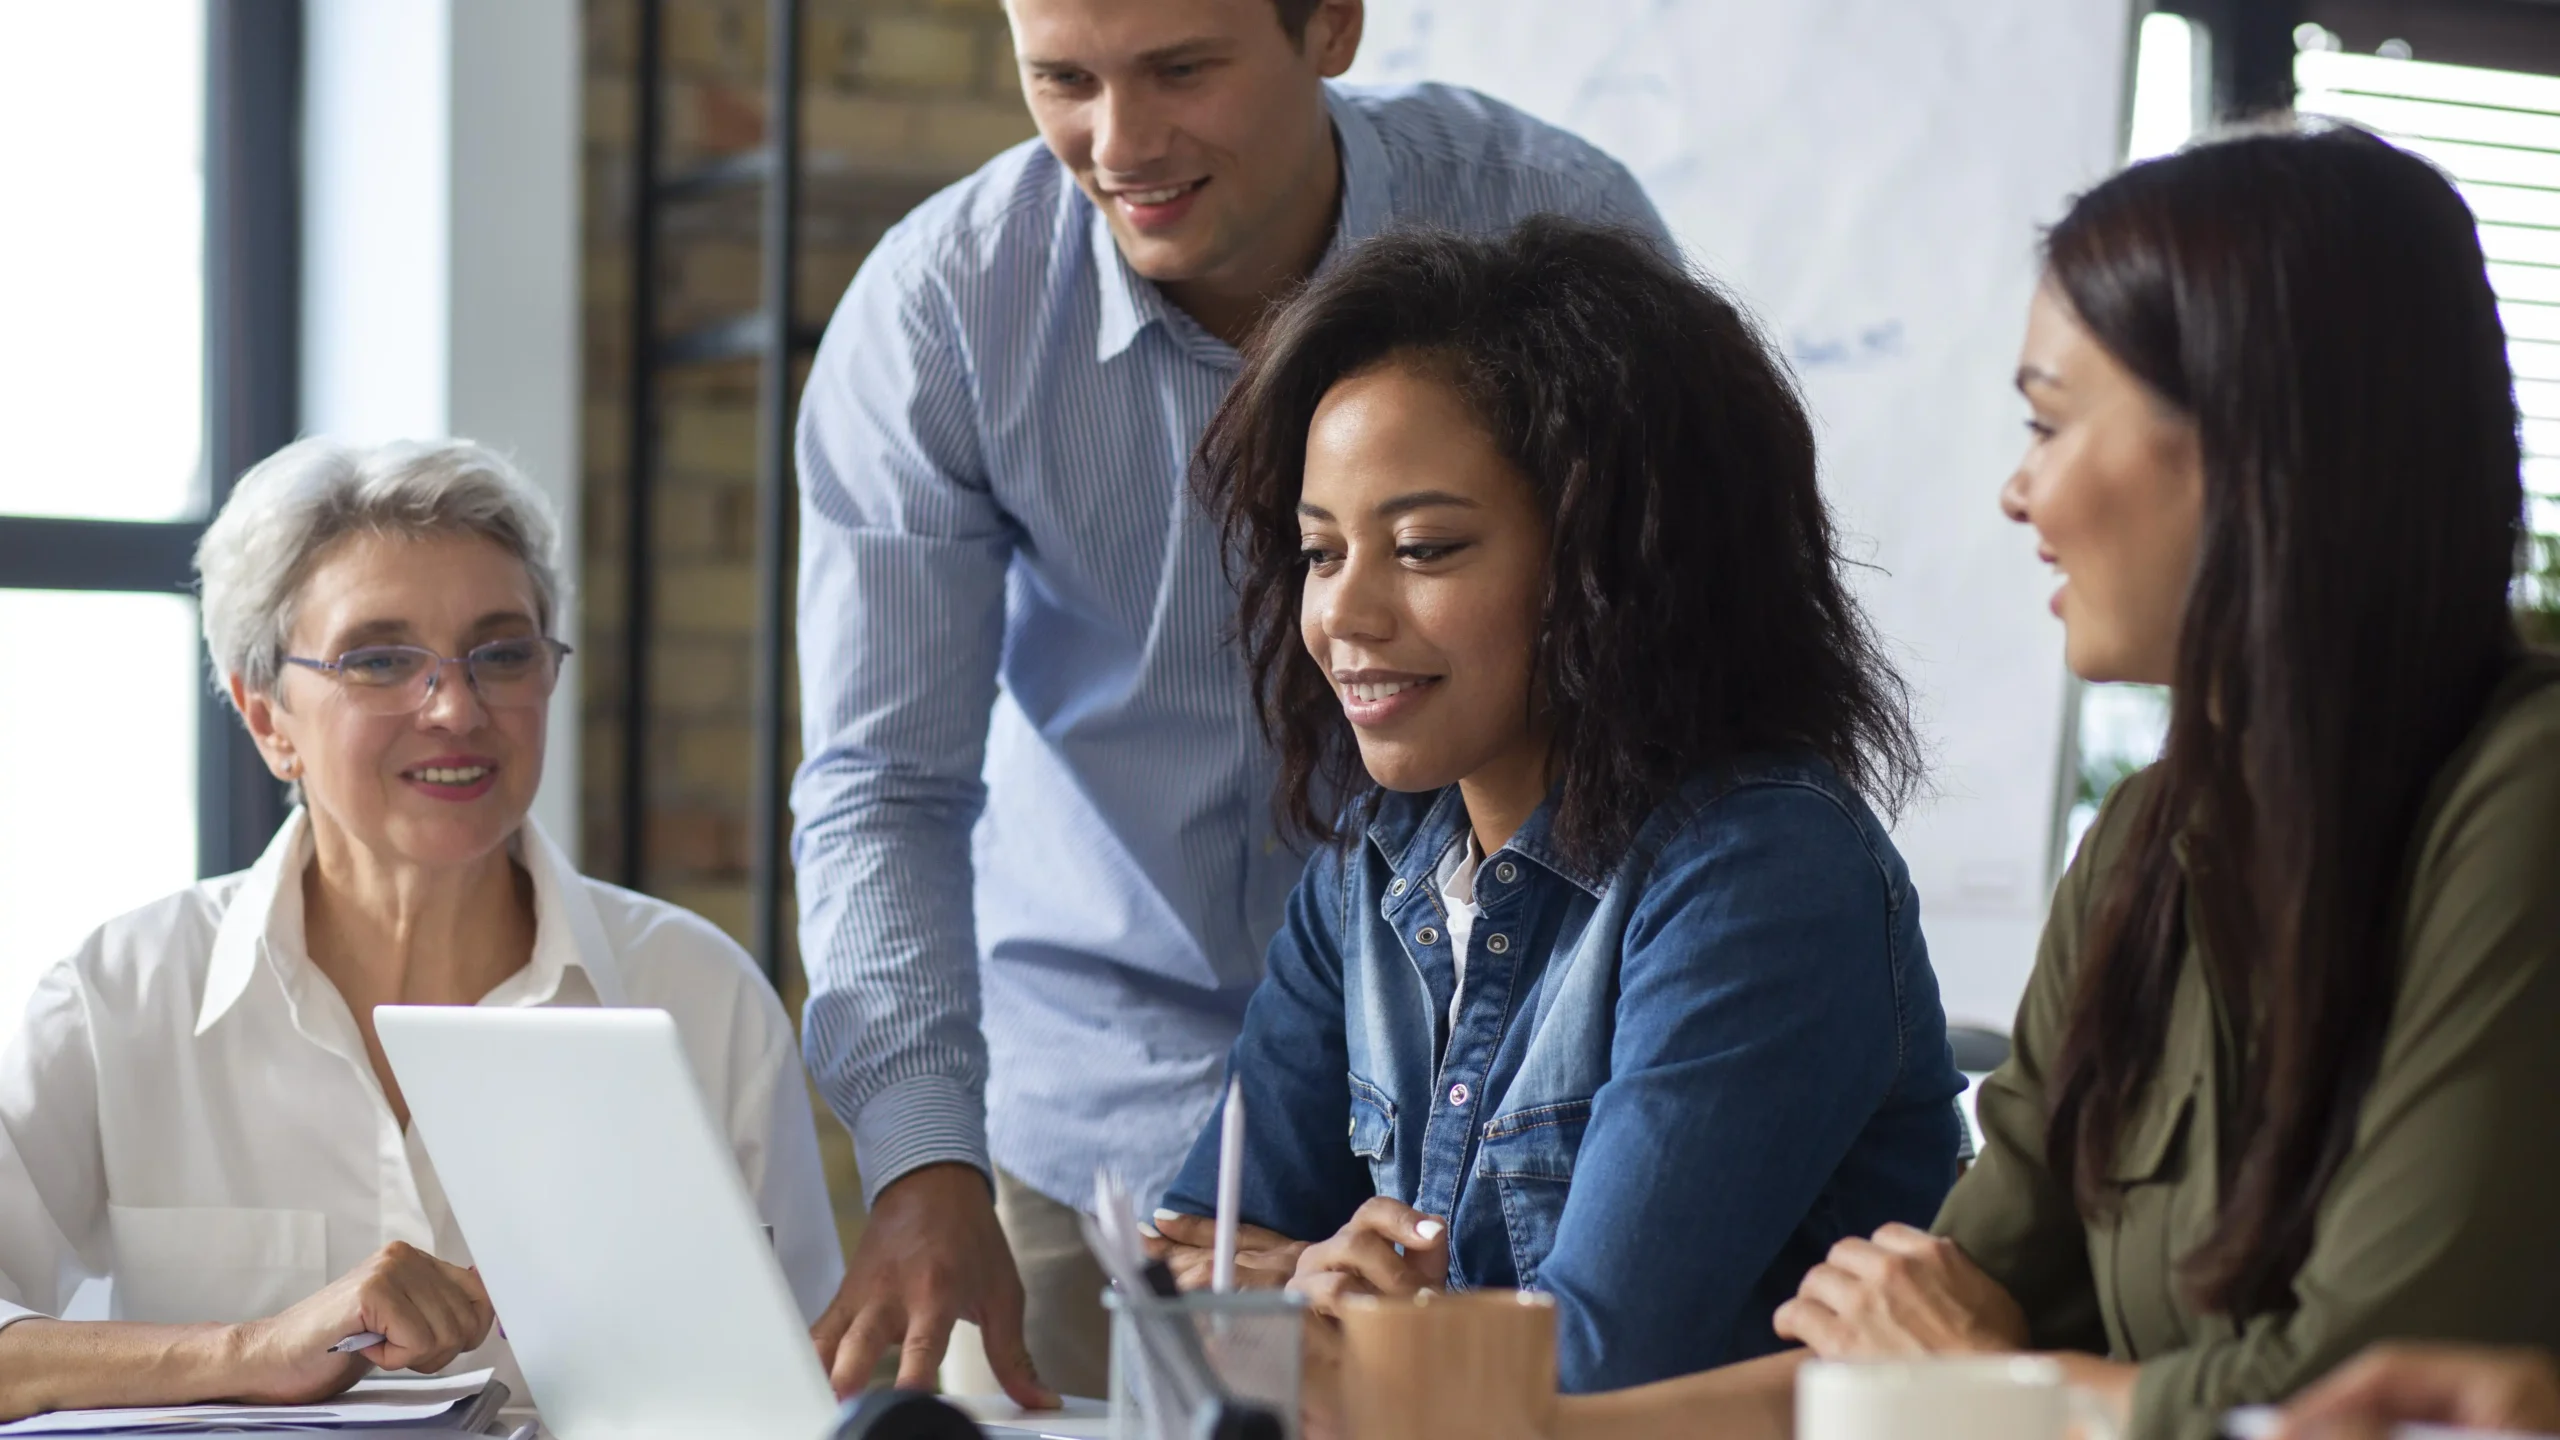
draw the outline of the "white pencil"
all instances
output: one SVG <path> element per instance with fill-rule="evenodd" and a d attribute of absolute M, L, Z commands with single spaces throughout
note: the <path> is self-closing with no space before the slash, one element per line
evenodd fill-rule
<path fill-rule="evenodd" d="M 1217 1293 L 1229 1293 L 1235 1290 L 1238 1223 L 1241 1193 L 1245 1118 L 1240 1081 L 1231 1081 L 1223 1114 L 1220 1143 L 1213 1263 L 1213 1290 Z"/>

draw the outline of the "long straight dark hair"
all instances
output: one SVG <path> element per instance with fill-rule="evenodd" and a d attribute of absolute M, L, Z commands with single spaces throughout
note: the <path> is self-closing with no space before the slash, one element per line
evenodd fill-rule
<path fill-rule="evenodd" d="M 2158 1067 L 2191 911 L 2248 1051 L 2221 1159 L 2221 1203 L 2211 1232 L 2182 1263 L 2189 1292 L 2208 1310 L 2239 1316 L 2288 1309 L 2323 1197 L 2349 1150 L 2398 990 L 2400 916 L 2413 828 L 2431 783 L 2473 726 L 2518 647 L 2508 594 L 2523 531 L 2517 418 L 2506 346 L 2470 210 L 2434 168 L 2362 132 L 2342 130 L 2247 135 L 2130 168 L 2081 197 L 2045 243 L 2047 281 L 2104 348 L 2198 427 L 2204 470 L 2203 522 L 2178 643 L 2166 755 L 2140 796 L 2123 861 L 2102 884 L 2052 1088 L 2047 1155 L 2089 1209 L 2109 1205 L 2108 1163 Z"/>

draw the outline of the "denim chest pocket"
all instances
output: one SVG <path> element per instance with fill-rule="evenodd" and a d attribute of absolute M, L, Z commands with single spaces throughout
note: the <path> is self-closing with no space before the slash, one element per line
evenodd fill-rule
<path fill-rule="evenodd" d="M 1536 1286 L 1538 1268 L 1554 1246 L 1592 1103 L 1586 1099 L 1555 1103 L 1505 1115 L 1489 1122 L 1479 1145 L 1476 1174 L 1496 1187 L 1519 1285 L 1524 1289 Z"/>
<path fill-rule="evenodd" d="M 1354 1074 L 1349 1077 L 1350 1104 L 1348 1136 L 1351 1153 L 1369 1162 L 1375 1193 L 1390 1196 L 1399 1194 L 1394 1141 L 1395 1104 L 1380 1089 Z"/>

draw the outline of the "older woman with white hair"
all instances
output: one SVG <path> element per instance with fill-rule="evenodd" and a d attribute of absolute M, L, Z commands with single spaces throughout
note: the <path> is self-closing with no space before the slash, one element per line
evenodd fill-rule
<path fill-rule="evenodd" d="M 373 1368 L 495 1367 L 524 1392 L 372 1024 L 378 1004 L 648 1006 L 670 1012 L 807 1317 L 821 1313 L 842 1272 L 793 1032 L 778 1001 L 737 945 L 688 911 L 581 877 L 527 813 L 542 775 L 546 713 L 563 659 L 554 525 L 541 497 L 499 457 L 463 441 L 358 448 L 307 439 L 247 473 L 198 549 L 205 636 L 230 697 L 275 776 L 296 786 L 300 804 L 250 871 L 202 883 L 106 924 L 46 974 L 0 1061 L 0 1414 L 230 1398 L 277 1402 L 323 1398 Z M 59 1320 L 73 1289 L 88 1276 L 110 1281 L 111 1319 Z M 331 1347 L 364 1331 L 383 1339 L 350 1355 Z"/>

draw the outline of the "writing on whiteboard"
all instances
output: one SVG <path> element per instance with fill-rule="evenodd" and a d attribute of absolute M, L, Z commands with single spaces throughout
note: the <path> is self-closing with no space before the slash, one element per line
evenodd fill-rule
<path fill-rule="evenodd" d="M 1905 334 L 1902 320 L 1889 319 L 1842 334 L 1811 334 L 1800 331 L 1790 336 L 1788 355 L 1799 369 L 1863 368 L 1902 357 L 1905 347 Z"/>

